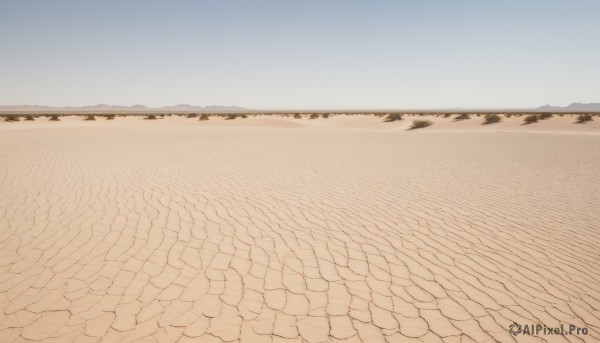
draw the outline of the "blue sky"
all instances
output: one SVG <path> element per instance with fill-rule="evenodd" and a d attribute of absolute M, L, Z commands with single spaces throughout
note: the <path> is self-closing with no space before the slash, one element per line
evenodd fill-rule
<path fill-rule="evenodd" d="M 487 1 L 483 0 L 355 1 L 349 0 L 257 1 L 172 1 L 132 0 L 124 1 L 0 0 L 0 104 L 89 105 L 100 103 L 157 106 L 184 103 L 200 105 L 237 105 L 256 109 L 335 108 L 359 109 L 473 107 L 531 107 L 546 104 L 564 105 L 574 102 L 600 102 L 600 1 L 553 0 Z"/>

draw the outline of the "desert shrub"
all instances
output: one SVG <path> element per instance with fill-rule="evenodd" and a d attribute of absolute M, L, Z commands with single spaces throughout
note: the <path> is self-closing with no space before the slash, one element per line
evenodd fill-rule
<path fill-rule="evenodd" d="M 592 121 L 593 120 L 592 115 L 588 114 L 580 114 L 579 116 L 578 114 L 577 121 L 575 122 L 580 123 L 584 123 L 588 121 Z"/>
<path fill-rule="evenodd" d="M 50 119 L 48 120 L 53 121 L 60 121 L 59 117 L 56 115 L 51 115 Z"/>
<path fill-rule="evenodd" d="M 470 119 L 470 115 L 468 114 L 460 114 L 455 117 L 456 120 L 463 120 Z"/>
<path fill-rule="evenodd" d="M 244 119 L 248 118 L 247 114 L 242 114 L 240 115 L 242 119 Z"/>
<path fill-rule="evenodd" d="M 227 120 L 233 120 L 237 118 L 237 114 L 227 114 L 226 118 L 224 119 Z"/>
<path fill-rule="evenodd" d="M 195 113 L 191 113 L 187 115 L 187 118 L 193 118 L 197 117 L 197 114 Z"/>
<path fill-rule="evenodd" d="M 95 120 L 95 117 L 93 115 L 86 115 L 85 120 L 93 120 L 91 121 Z"/>
<path fill-rule="evenodd" d="M 36 119 L 31 115 L 26 115 L 25 118 L 26 121 L 33 121 Z"/>
<path fill-rule="evenodd" d="M 487 114 L 486 116 L 485 114 L 484 124 L 488 124 L 497 123 L 501 121 L 501 117 L 499 115 L 495 114 Z"/>
<path fill-rule="evenodd" d="M 451 116 L 453 114 L 449 113 L 447 113 L 443 115 L 443 118 L 447 118 Z"/>
<path fill-rule="evenodd" d="M 330 117 L 330 114 L 329 113 L 325 113 L 321 116 L 325 119 L 326 119 Z"/>
<path fill-rule="evenodd" d="M 113 114 L 108 114 L 105 116 L 106 120 L 113 120 L 115 119 L 115 115 Z"/>
<path fill-rule="evenodd" d="M 525 117 L 524 120 L 525 123 L 528 124 L 534 123 L 538 121 L 538 117 L 535 115 L 529 115 Z"/>
<path fill-rule="evenodd" d="M 412 129 L 424 128 L 429 126 L 433 124 L 433 122 L 428 120 L 414 120 L 412 125 L 411 128 Z"/>
<path fill-rule="evenodd" d="M 19 121 L 19 117 L 14 115 L 9 115 L 5 116 L 4 120 L 7 122 L 14 122 Z"/>
<path fill-rule="evenodd" d="M 148 115 L 143 119 L 146 120 L 155 120 L 157 119 L 155 115 L 151 114 L 152 115 Z"/>
<path fill-rule="evenodd" d="M 547 119 L 553 117 L 553 114 L 551 113 L 546 113 L 548 112 L 544 113 L 543 113 L 539 115 L 539 119 L 542 120 Z"/>
<path fill-rule="evenodd" d="M 560 113 L 562 114 L 559 114 L 559 117 L 563 117 L 564 114 Z"/>
<path fill-rule="evenodd" d="M 310 115 L 309 119 L 317 119 L 319 117 L 317 113 L 314 113 Z"/>
<path fill-rule="evenodd" d="M 392 114 L 388 114 L 384 121 L 387 122 L 391 122 L 404 119 L 402 118 L 404 117 L 400 114 L 396 113 L 390 113 Z"/>
<path fill-rule="evenodd" d="M 297 114 L 294 114 L 294 118 L 297 119 L 301 119 L 301 115 L 299 113 L 295 113 Z"/>
<path fill-rule="evenodd" d="M 200 118 L 199 119 L 200 121 L 209 120 L 209 115 L 207 114 L 201 114 Z"/>
<path fill-rule="evenodd" d="M 508 113 L 506 114 L 505 115 L 506 118 L 511 118 L 512 116 L 512 114 L 510 113 Z"/>

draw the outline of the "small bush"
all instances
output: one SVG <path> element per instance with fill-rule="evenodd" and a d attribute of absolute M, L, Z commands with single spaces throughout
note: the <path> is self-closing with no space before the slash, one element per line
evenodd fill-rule
<path fill-rule="evenodd" d="M 455 117 L 456 120 L 465 120 L 470 119 L 470 115 L 468 114 L 460 114 Z"/>
<path fill-rule="evenodd" d="M 403 116 L 401 114 L 395 113 L 390 113 L 392 114 L 388 114 L 384 121 L 387 122 L 391 122 L 399 120 L 403 120 Z"/>
<path fill-rule="evenodd" d="M 4 118 L 4 120 L 7 122 L 14 122 L 19 121 L 19 117 L 14 115 L 9 115 Z"/>
<path fill-rule="evenodd" d="M 109 114 L 107 115 L 106 116 L 106 120 L 111 120 L 115 119 L 115 115 L 113 114 Z"/>
<path fill-rule="evenodd" d="M 506 114 L 505 115 L 506 118 L 511 118 L 512 116 L 512 114 L 510 113 Z"/>
<path fill-rule="evenodd" d="M 237 118 L 237 114 L 227 114 L 226 118 L 224 119 L 227 120 L 233 120 Z"/>
<path fill-rule="evenodd" d="M 26 121 L 33 121 L 36 119 L 31 115 L 26 115 L 25 118 Z"/>
<path fill-rule="evenodd" d="M 152 115 L 148 115 L 143 119 L 146 120 L 155 120 L 157 119 L 155 115 L 151 114 Z"/>
<path fill-rule="evenodd" d="M 326 119 L 330 117 L 330 114 L 329 113 L 325 113 L 321 116 L 325 119 Z"/>
<path fill-rule="evenodd" d="M 195 113 L 191 113 L 187 115 L 187 118 L 193 118 L 197 117 L 197 114 Z"/>
<path fill-rule="evenodd" d="M 428 120 L 414 120 L 412 125 L 411 128 L 412 129 L 424 128 L 432 125 L 434 123 Z"/>
<path fill-rule="evenodd" d="M 209 115 L 207 114 L 201 114 L 200 118 L 199 119 L 200 121 L 209 120 Z"/>
<path fill-rule="evenodd" d="M 90 121 L 91 119 L 91 121 L 95 120 L 95 117 L 92 115 L 86 115 L 85 120 Z"/>
<path fill-rule="evenodd" d="M 592 121 L 593 120 L 592 115 L 588 114 L 580 114 L 579 116 L 578 114 L 577 121 L 575 122 L 580 123 L 584 123 L 588 121 Z"/>
<path fill-rule="evenodd" d="M 318 114 L 314 113 L 310 115 L 309 119 L 316 119 L 320 116 Z"/>
<path fill-rule="evenodd" d="M 297 114 L 294 114 L 294 118 L 297 119 L 301 119 L 302 118 L 300 114 L 299 113 L 295 113 Z"/>
<path fill-rule="evenodd" d="M 553 114 L 551 113 L 543 113 L 539 115 L 539 119 L 542 120 L 543 120 L 553 117 Z"/>
<path fill-rule="evenodd" d="M 242 119 L 244 119 L 248 118 L 247 114 L 242 114 L 240 115 Z"/>
<path fill-rule="evenodd" d="M 59 117 L 56 115 L 51 115 L 50 119 L 48 120 L 53 121 L 60 121 Z"/>
<path fill-rule="evenodd" d="M 525 117 L 524 120 L 525 123 L 528 124 L 534 123 L 538 121 L 538 117 L 535 115 L 529 115 Z"/>
<path fill-rule="evenodd" d="M 484 124 L 488 124 L 497 123 L 501 121 L 501 117 L 499 115 L 495 114 L 487 114 L 486 116 L 485 114 Z"/>
<path fill-rule="evenodd" d="M 447 118 L 451 116 L 453 114 L 449 113 L 447 113 L 443 115 L 443 118 Z"/>

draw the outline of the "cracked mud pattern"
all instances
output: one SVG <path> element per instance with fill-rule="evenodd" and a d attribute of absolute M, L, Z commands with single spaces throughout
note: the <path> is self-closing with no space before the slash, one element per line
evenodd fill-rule
<path fill-rule="evenodd" d="M 392 132 L 347 129 L 199 128 L 140 124 L 136 127 L 102 128 L 61 128 L 6 131 L 0 137 L 0 341 L 159 342 L 429 342 L 600 341 L 600 138 L 592 135 L 566 135 Z M 513 337 L 506 331 L 510 323 L 574 324 L 590 329 L 587 336 Z"/>

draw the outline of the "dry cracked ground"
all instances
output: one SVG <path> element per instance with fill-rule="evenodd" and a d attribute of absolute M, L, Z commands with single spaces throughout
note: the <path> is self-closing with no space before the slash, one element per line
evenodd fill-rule
<path fill-rule="evenodd" d="M 393 131 L 334 128 L 205 127 L 141 122 L 134 125 L 107 127 L 57 127 L 0 131 L 0 342 L 138 342 L 561 342 L 600 341 L 600 135 Z M 588 335 L 546 336 L 513 336 L 506 330 L 512 322 L 552 326 L 571 324 L 588 328 Z"/>

